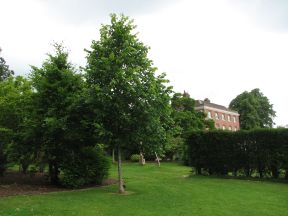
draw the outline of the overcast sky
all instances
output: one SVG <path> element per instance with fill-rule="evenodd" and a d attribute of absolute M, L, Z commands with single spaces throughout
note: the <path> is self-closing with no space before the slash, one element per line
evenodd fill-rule
<path fill-rule="evenodd" d="M 71 52 L 70 61 L 79 66 L 85 65 L 85 55 L 84 48 L 89 48 L 92 40 L 99 40 L 99 30 L 101 23 L 109 23 L 109 13 L 123 13 L 134 19 L 140 39 L 151 48 L 149 56 L 161 72 L 166 72 L 175 91 L 188 91 L 193 99 L 200 99 L 209 98 L 212 102 L 228 106 L 231 100 L 244 91 L 259 88 L 269 98 L 277 113 L 276 125 L 288 125 L 288 102 L 287 98 L 288 88 L 286 75 L 288 71 L 288 0 L 139 0 L 0 0 L 0 46 L 2 50 L 1 54 L 17 75 L 27 75 L 30 70 L 30 65 L 40 66 L 45 58 L 45 54 L 51 51 L 53 41 L 59 42 L 63 41 L 65 45 Z"/>

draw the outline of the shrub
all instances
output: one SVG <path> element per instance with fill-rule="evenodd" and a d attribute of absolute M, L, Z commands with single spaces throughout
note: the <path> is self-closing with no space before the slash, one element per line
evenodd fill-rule
<path fill-rule="evenodd" d="M 87 183 L 83 177 L 78 173 L 77 172 L 75 167 L 75 170 L 74 170 L 70 168 L 70 169 L 65 168 L 63 171 L 63 178 L 61 180 L 62 185 L 68 188 L 78 188 L 86 184 Z"/>
<path fill-rule="evenodd" d="M 140 158 L 140 155 L 138 154 L 132 154 L 130 158 L 131 161 L 134 162 L 139 162 Z"/>
<path fill-rule="evenodd" d="M 90 184 L 101 184 L 104 178 L 108 177 L 108 172 L 110 167 L 110 163 L 109 159 L 105 155 L 103 149 L 98 145 L 94 147 L 84 147 L 78 153 L 72 152 L 68 161 L 64 162 L 66 163 L 61 166 L 62 176 L 61 181 L 64 186 L 71 188 L 78 188 L 85 185 Z"/>

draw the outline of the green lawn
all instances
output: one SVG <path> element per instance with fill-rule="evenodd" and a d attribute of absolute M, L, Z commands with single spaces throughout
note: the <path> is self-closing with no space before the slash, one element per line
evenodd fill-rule
<path fill-rule="evenodd" d="M 107 215 L 134 215 L 132 216 L 152 215 L 165 216 L 170 215 L 221 216 L 235 216 L 240 215 L 255 216 L 288 216 L 288 185 L 279 183 L 262 182 L 241 180 L 221 179 L 195 176 L 187 178 L 185 176 L 189 174 L 190 168 L 171 163 L 163 163 L 159 169 L 155 164 L 149 164 L 142 167 L 136 164 L 125 164 L 123 169 L 127 188 L 131 193 L 130 195 L 118 195 L 116 185 L 99 188 L 68 192 L 60 192 L 41 195 L 0 198 L 0 216 L 9 215 L 57 215 L 61 216 L 66 215 L 96 216 Z M 116 165 L 111 171 L 111 176 L 116 176 Z"/>

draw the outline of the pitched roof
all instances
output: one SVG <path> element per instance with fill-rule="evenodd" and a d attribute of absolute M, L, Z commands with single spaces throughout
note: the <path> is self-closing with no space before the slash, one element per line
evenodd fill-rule
<path fill-rule="evenodd" d="M 213 103 L 209 102 L 211 101 L 207 99 L 203 100 L 205 101 L 201 100 L 196 100 L 195 103 L 195 108 L 197 107 L 206 106 L 211 107 L 216 109 L 225 110 L 225 111 L 238 113 L 238 112 L 225 107 L 225 106 L 220 105 Z"/>

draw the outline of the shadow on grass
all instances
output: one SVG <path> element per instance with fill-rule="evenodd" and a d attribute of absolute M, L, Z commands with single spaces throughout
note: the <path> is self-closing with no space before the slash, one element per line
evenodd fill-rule
<path fill-rule="evenodd" d="M 266 182 L 277 183 L 288 184 L 288 180 L 284 179 L 280 179 L 266 178 L 248 177 L 242 176 L 230 176 L 212 175 L 201 175 L 191 174 L 190 173 L 189 178 L 209 178 L 216 179 L 239 180 L 251 181 L 260 182 Z"/>

